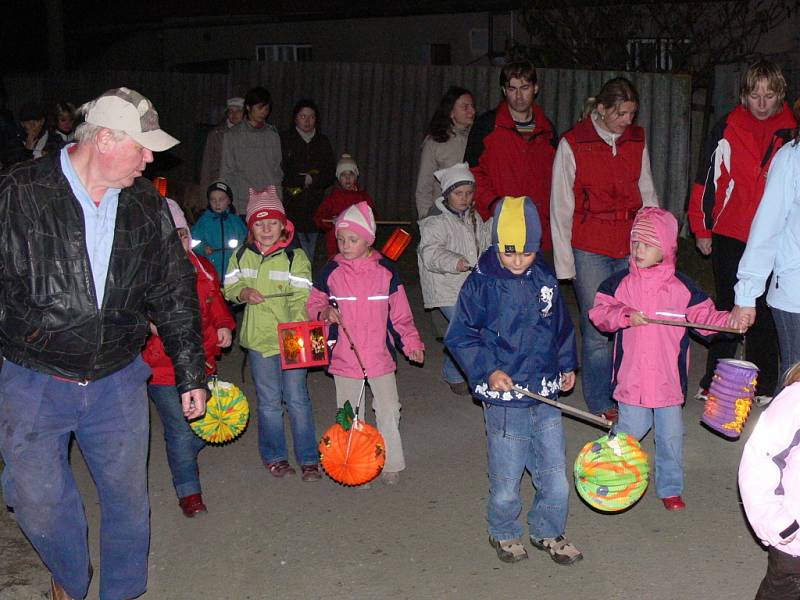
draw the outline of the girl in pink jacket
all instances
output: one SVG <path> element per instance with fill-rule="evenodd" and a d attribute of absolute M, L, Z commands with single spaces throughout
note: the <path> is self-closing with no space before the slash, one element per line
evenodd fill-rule
<path fill-rule="evenodd" d="M 756 595 L 756 600 L 797 599 L 800 595 L 800 526 L 800 398 L 800 362 L 787 371 L 784 383 L 785 388 L 762 414 L 745 446 L 739 468 L 739 489 L 746 514 L 754 532 L 768 549 L 768 569 Z"/>
<path fill-rule="evenodd" d="M 371 209 L 366 202 L 359 202 L 341 213 L 334 224 L 339 252 L 323 269 L 313 287 L 307 303 L 308 315 L 331 324 L 329 338 L 338 340 L 332 351 L 328 371 L 334 376 L 338 406 L 342 407 L 347 400 L 355 407 L 365 375 L 346 337 L 338 332 L 338 324 L 344 324 L 363 364 L 372 394 L 377 426 L 386 443 L 386 460 L 382 476 L 385 483 L 392 485 L 399 481 L 399 472 L 406 467 L 399 430 L 400 406 L 395 377 L 395 348 L 400 349 L 411 361 L 422 363 L 424 359 L 424 345 L 416 328 L 406 294 L 394 264 L 371 247 L 375 237 L 375 220 Z M 329 305 L 331 298 L 337 302 L 338 310 Z"/>
<path fill-rule="evenodd" d="M 729 312 L 717 310 L 705 292 L 690 279 L 675 270 L 678 225 L 674 216 L 664 209 L 649 207 L 639 210 L 631 234 L 631 250 L 628 270 L 613 275 L 600 285 L 588 317 L 601 332 L 616 332 L 614 343 L 613 397 L 619 402 L 619 419 L 616 429 L 642 439 L 654 425 L 656 448 L 655 470 L 656 492 L 667 510 L 685 509 L 683 498 L 682 444 L 683 432 L 682 406 L 686 392 L 689 355 L 688 328 L 649 323 L 646 318 L 682 320 L 726 326 Z M 707 331 L 697 331 L 702 335 L 714 335 Z"/>

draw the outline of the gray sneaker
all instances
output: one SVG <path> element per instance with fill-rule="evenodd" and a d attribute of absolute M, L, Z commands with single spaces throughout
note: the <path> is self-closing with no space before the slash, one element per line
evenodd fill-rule
<path fill-rule="evenodd" d="M 552 538 L 537 539 L 530 535 L 530 540 L 533 546 L 540 550 L 547 552 L 555 563 L 563 565 L 570 565 L 582 559 L 583 555 L 577 548 L 563 536 Z"/>

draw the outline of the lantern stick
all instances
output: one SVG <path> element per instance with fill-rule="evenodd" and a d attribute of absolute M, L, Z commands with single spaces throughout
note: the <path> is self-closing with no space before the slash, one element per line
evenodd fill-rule
<path fill-rule="evenodd" d="M 376 220 L 375 223 L 377 225 L 384 225 L 388 226 L 397 225 L 412 225 L 412 221 L 400 220 Z M 323 222 L 328 223 L 334 223 L 336 219 L 323 219 Z"/>
<path fill-rule="evenodd" d="M 525 389 L 514 383 L 513 390 L 524 395 L 555 407 L 563 412 L 584 420 L 601 427 L 610 429 L 613 425 L 613 422 L 605 418 L 571 406 L 559 402 L 545 397 Z"/>
<path fill-rule="evenodd" d="M 668 319 L 657 319 L 646 317 L 644 318 L 648 323 L 684 327 L 719 332 L 741 334 L 745 332 L 742 329 L 695 322 L 680 321 Z"/>

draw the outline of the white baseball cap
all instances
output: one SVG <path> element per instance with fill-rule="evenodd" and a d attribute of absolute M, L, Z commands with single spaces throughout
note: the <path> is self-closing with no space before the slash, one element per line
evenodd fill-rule
<path fill-rule="evenodd" d="M 88 104 L 86 108 L 85 121 L 94 125 L 111 129 L 122 131 L 144 147 L 152 151 L 164 151 L 181 142 L 159 128 L 158 114 L 149 100 L 134 90 L 124 87 L 109 90 Z"/>

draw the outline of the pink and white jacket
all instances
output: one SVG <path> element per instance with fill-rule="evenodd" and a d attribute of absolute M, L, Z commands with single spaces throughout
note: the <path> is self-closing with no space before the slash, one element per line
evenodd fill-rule
<path fill-rule="evenodd" d="M 407 355 L 416 350 L 424 350 L 424 345 L 414 323 L 412 312 L 402 283 L 394 263 L 373 249 L 368 256 L 350 261 L 338 254 L 326 264 L 315 283 L 307 302 L 309 317 L 316 320 L 332 298 L 337 301 L 344 326 L 352 339 L 369 377 L 376 377 L 396 371 L 395 347 Z M 329 372 L 336 375 L 358 378 L 364 377 L 346 336 L 338 332 L 338 325 L 329 325 L 329 341 L 338 340 L 331 353 Z"/>
<path fill-rule="evenodd" d="M 675 271 L 677 248 L 677 221 L 667 210 L 650 207 L 638 211 L 634 224 L 645 215 L 654 224 L 664 257 L 662 262 L 649 268 L 638 268 L 632 248 L 628 269 L 611 276 L 600 285 L 588 317 L 601 332 L 616 332 L 614 343 L 613 396 L 618 402 L 650 408 L 658 408 L 682 404 L 686 393 L 689 352 L 688 328 L 668 325 L 652 324 L 630 327 L 630 316 L 639 310 L 651 318 L 680 320 L 718 325 L 725 325 L 729 312 L 717 310 L 708 295 L 688 277 Z M 700 330 L 701 335 L 712 336 L 713 332 Z"/>
<path fill-rule="evenodd" d="M 745 445 L 738 472 L 739 489 L 747 517 L 755 533 L 763 543 L 793 556 L 800 556 L 800 536 L 794 537 L 799 532 L 800 512 L 800 381 L 785 388 L 761 415 L 750 437 Z"/>

